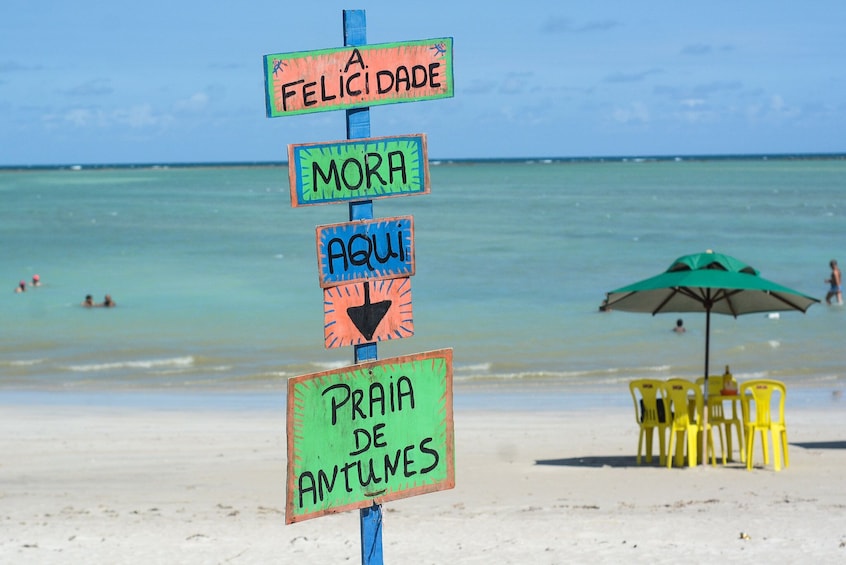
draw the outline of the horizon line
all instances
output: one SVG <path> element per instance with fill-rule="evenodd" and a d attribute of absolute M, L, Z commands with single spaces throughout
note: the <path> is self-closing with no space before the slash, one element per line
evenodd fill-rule
<path fill-rule="evenodd" d="M 453 164 L 535 162 L 544 163 L 581 163 L 612 162 L 696 161 L 711 160 L 810 160 L 814 159 L 827 160 L 831 159 L 838 160 L 846 159 L 846 153 L 760 153 L 738 154 L 696 154 L 650 155 L 584 156 L 578 157 L 572 156 L 496 157 L 436 158 L 429 158 L 428 162 L 433 165 L 446 165 Z M 164 162 L 84 163 L 13 165 L 0 165 L 0 171 L 42 170 L 65 169 L 73 170 L 92 169 L 131 168 L 247 167 L 288 167 L 288 160 L 278 161 L 186 161 Z"/>

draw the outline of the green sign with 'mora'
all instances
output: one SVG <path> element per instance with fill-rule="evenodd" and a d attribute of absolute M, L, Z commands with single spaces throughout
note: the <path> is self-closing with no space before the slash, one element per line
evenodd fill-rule
<path fill-rule="evenodd" d="M 292 207 L 356 200 L 365 200 L 430 193 L 430 186 L 426 139 L 426 134 L 406 135 L 304 144 L 292 144 L 288 146 L 288 168 Z"/>

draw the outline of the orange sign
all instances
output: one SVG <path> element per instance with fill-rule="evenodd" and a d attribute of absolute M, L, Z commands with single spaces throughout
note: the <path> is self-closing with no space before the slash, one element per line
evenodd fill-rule
<path fill-rule="evenodd" d="M 267 117 L 274 117 L 322 111 L 442 98 L 453 97 L 452 57 L 452 38 L 433 39 L 381 44 L 372 44 L 314 51 L 268 55 L 264 56 Z"/>
<path fill-rule="evenodd" d="M 414 332 L 413 323 L 410 277 L 385 280 L 360 282 L 324 289 L 324 330 L 325 348 L 329 349 L 391 339 L 398 339 L 412 336 Z"/>

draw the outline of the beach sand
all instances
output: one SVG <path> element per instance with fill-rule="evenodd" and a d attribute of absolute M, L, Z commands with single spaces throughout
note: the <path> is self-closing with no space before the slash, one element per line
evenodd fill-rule
<path fill-rule="evenodd" d="M 455 410 L 456 489 L 385 503 L 383 537 L 384 563 L 446 564 L 553 563 L 801 562 L 840 563 L 846 558 L 846 406 L 834 401 L 829 406 L 789 411 L 790 468 L 779 472 L 759 467 L 750 472 L 736 464 L 666 470 L 654 465 L 636 466 L 637 431 L 632 409 L 580 409 L 559 411 Z M 3 426 L 0 448 L 0 563 L 181 563 L 282 563 L 313 564 L 361 562 L 358 511 L 345 512 L 285 526 L 285 409 L 169 409 L 34 405 L 1 407 Z"/>

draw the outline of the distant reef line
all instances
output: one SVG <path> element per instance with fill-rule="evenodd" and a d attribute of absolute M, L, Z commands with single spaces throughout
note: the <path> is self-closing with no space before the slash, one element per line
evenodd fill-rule
<path fill-rule="evenodd" d="M 498 158 L 429 158 L 429 164 L 435 166 L 464 165 L 479 165 L 527 163 L 548 164 L 589 163 L 666 162 L 717 161 L 816 160 L 846 160 L 846 153 L 802 153 L 786 154 L 714 154 L 692 155 L 651 155 L 607 156 L 581 157 L 520 157 Z M 0 165 L 0 171 L 98 170 L 119 169 L 166 169 L 189 168 L 235 168 L 288 167 L 288 161 L 234 161 L 230 162 L 183 162 L 161 163 L 129 163 L 26 165 Z"/>

